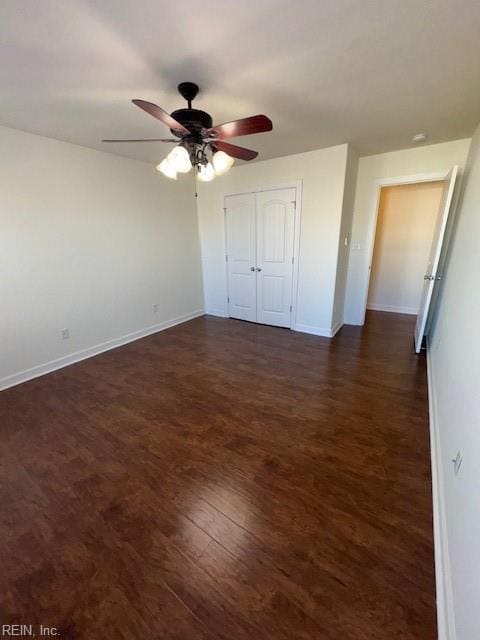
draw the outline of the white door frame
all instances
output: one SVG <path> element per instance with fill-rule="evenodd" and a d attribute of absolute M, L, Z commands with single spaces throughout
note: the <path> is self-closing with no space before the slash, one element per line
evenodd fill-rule
<path fill-rule="evenodd" d="M 398 186 L 410 184 L 423 183 L 444 180 L 451 168 L 446 171 L 427 173 L 423 173 L 411 175 L 377 179 L 373 181 L 373 190 L 371 206 L 370 223 L 366 240 L 366 255 L 368 259 L 367 266 L 366 284 L 363 304 L 362 325 L 365 324 L 365 320 L 367 307 L 373 257 L 379 210 L 380 198 L 382 188 L 392 186 Z"/>
<path fill-rule="evenodd" d="M 295 189 L 295 207 L 293 273 L 292 280 L 292 310 L 290 320 L 290 329 L 294 329 L 296 323 L 297 309 L 300 242 L 301 219 L 302 207 L 302 189 L 303 185 L 302 180 L 298 180 L 290 182 L 242 189 L 238 191 L 234 191 L 224 194 L 223 201 L 224 209 L 224 248 L 225 257 L 227 254 L 227 241 L 226 204 L 225 200 L 227 197 L 246 194 L 285 189 Z M 228 308 L 229 287 L 228 278 L 228 266 L 225 262 L 227 289 L 227 310 Z"/>

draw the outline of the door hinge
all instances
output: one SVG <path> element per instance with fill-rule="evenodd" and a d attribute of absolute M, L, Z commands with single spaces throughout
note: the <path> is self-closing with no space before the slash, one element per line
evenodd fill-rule
<path fill-rule="evenodd" d="M 294 204 L 294 209 L 296 209 L 296 201 L 292 201 L 293 206 Z"/>
<path fill-rule="evenodd" d="M 292 312 L 292 305 L 290 305 L 290 312 Z"/>
<path fill-rule="evenodd" d="M 227 297 L 227 301 L 229 304 L 230 300 L 229 297 Z"/>
<path fill-rule="evenodd" d="M 292 264 L 294 264 L 294 256 L 292 256 Z"/>
<path fill-rule="evenodd" d="M 228 262 L 228 255 L 225 255 L 226 262 Z"/>
<path fill-rule="evenodd" d="M 223 210 L 225 215 L 227 212 L 227 208 L 224 207 Z"/>

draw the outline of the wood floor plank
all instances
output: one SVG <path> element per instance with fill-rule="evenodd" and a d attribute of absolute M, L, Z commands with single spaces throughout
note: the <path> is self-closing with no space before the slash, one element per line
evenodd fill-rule
<path fill-rule="evenodd" d="M 205 316 L 0 393 L 0 623 L 41 623 L 59 627 L 64 638 L 161 638 L 165 640 L 284 640 L 433 640 L 435 636 L 435 606 L 426 374 L 425 359 L 411 353 L 412 317 L 369 311 L 365 328 L 344 327 L 333 340 L 237 321 Z"/>

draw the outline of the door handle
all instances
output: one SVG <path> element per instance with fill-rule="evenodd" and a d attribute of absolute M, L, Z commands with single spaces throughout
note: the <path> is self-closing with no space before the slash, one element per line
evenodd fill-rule
<path fill-rule="evenodd" d="M 442 279 L 441 276 L 436 276 L 427 274 L 424 276 L 424 280 L 432 281 L 434 280 L 439 281 Z"/>
<path fill-rule="evenodd" d="M 255 271 L 255 267 L 253 266 L 251 266 L 250 269 L 250 271 L 254 272 Z"/>
<path fill-rule="evenodd" d="M 257 273 L 258 272 L 262 271 L 262 269 L 258 267 L 256 269 Z"/>

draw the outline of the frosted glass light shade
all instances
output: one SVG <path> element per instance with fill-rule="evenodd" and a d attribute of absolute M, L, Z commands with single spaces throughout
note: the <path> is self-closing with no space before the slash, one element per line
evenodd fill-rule
<path fill-rule="evenodd" d="M 225 173 L 230 169 L 234 162 L 234 158 L 222 151 L 217 151 L 213 156 L 213 164 L 215 171 L 216 175 L 221 175 Z"/>
<path fill-rule="evenodd" d="M 177 180 L 177 172 L 167 157 L 159 164 L 156 167 L 157 170 L 167 177 L 173 179 Z"/>
<path fill-rule="evenodd" d="M 215 171 L 213 166 L 209 161 L 206 165 L 201 165 L 198 172 L 198 179 L 203 182 L 208 182 L 214 179 L 215 175 Z"/>
<path fill-rule="evenodd" d="M 188 173 L 192 166 L 189 155 L 188 151 L 182 146 L 175 146 L 170 152 L 167 157 L 170 164 L 172 165 L 176 172 L 184 173 Z"/>

